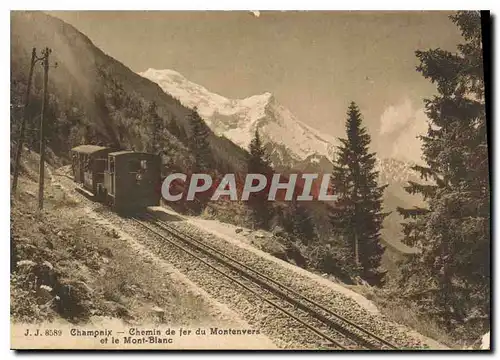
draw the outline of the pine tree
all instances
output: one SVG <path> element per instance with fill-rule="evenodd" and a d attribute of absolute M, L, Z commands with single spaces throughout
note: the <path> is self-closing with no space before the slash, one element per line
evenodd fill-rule
<path fill-rule="evenodd" d="M 148 106 L 146 112 L 146 123 L 147 133 L 148 137 L 146 147 L 146 151 L 152 153 L 157 153 L 161 150 L 162 146 L 161 142 L 162 138 L 163 124 L 163 119 L 158 115 L 156 102 L 152 101 Z"/>
<path fill-rule="evenodd" d="M 195 158 L 195 162 L 193 172 L 206 172 L 213 169 L 214 159 L 210 147 L 208 138 L 210 131 L 208 127 L 195 108 L 190 113 L 187 120 L 190 125 L 191 132 L 188 144 Z"/>
<path fill-rule="evenodd" d="M 180 141 L 185 144 L 187 140 L 187 137 L 183 127 L 180 126 L 175 119 L 176 118 L 171 118 L 169 122 L 167 124 L 167 128 L 170 133 Z"/>
<path fill-rule="evenodd" d="M 248 173 L 259 173 L 263 174 L 269 172 L 270 162 L 269 157 L 265 150 L 265 148 L 261 141 L 259 132 L 256 130 L 253 138 L 250 143 L 249 148 L 250 157 L 248 159 L 247 165 L 247 169 Z"/>
<path fill-rule="evenodd" d="M 255 135 L 249 146 L 249 156 L 247 162 L 247 171 L 248 173 L 269 175 L 270 171 L 270 163 L 268 155 L 265 150 L 260 138 L 258 130 L 256 130 Z M 268 202 L 268 197 L 265 190 L 255 193 L 251 193 L 248 200 L 248 203 L 252 211 L 253 220 L 258 227 L 267 228 L 272 214 L 272 209 Z"/>
<path fill-rule="evenodd" d="M 406 262 L 401 282 L 407 297 L 415 301 L 426 315 L 431 315 L 449 330 L 457 332 L 461 325 L 474 330 L 479 334 L 487 328 L 489 321 L 490 266 L 489 262 L 490 240 L 490 205 L 486 116 L 485 111 L 480 12 L 459 12 L 449 18 L 461 29 L 465 42 L 459 45 L 457 54 L 438 49 L 415 52 L 421 64 L 416 68 L 424 77 L 437 85 L 438 95 L 424 101 L 429 123 L 427 134 L 421 137 L 424 165 L 414 168 L 427 183 L 410 183 L 405 189 L 412 194 L 421 194 L 427 202 L 427 208 L 407 209 L 397 209 L 408 220 L 402 225 L 406 243 L 419 249 L 420 253 Z"/>
<path fill-rule="evenodd" d="M 332 183 L 336 193 L 339 197 L 336 208 L 331 214 L 331 218 L 335 234 L 343 238 L 352 251 L 352 261 L 359 266 L 363 278 L 371 284 L 381 284 L 383 273 L 378 269 L 384 249 L 380 242 L 380 232 L 383 220 L 388 214 L 382 212 L 382 198 L 383 192 L 387 185 L 378 187 L 377 181 L 378 173 L 375 169 L 375 153 L 370 153 L 368 148 L 371 138 L 362 124 L 362 116 L 356 104 L 352 102 L 348 108 L 346 126 L 347 138 L 340 140 L 341 144 L 338 148 L 332 176 Z"/>
<path fill-rule="evenodd" d="M 284 226 L 285 230 L 299 240 L 302 244 L 306 245 L 310 245 L 316 238 L 316 234 L 314 225 L 311 217 L 308 210 L 302 205 L 299 205 L 297 201 L 292 201 L 284 219 L 285 223 Z"/>

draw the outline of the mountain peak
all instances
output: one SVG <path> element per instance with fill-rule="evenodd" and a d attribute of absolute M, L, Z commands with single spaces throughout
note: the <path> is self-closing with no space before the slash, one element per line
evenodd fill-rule
<path fill-rule="evenodd" d="M 313 154 L 318 154 L 329 156 L 329 151 L 336 140 L 321 133 L 301 122 L 286 108 L 277 101 L 273 93 L 268 91 L 242 99 L 229 99 L 221 95 L 211 92 L 204 87 L 189 80 L 176 71 L 167 69 L 163 70 L 150 69 L 139 74 L 156 83 L 166 92 L 179 99 L 182 104 L 191 108 L 197 107 L 198 111 L 215 134 L 224 136 L 243 148 L 247 148 L 257 129 L 265 143 L 280 149 L 279 158 L 288 164 L 292 162 L 283 159 L 291 159 L 299 161 Z"/>
<path fill-rule="evenodd" d="M 142 73 L 143 74 L 154 74 L 158 76 L 164 75 L 165 76 L 178 77 L 185 78 L 182 74 L 174 70 L 170 69 L 162 69 L 148 68 L 147 70 Z"/>
<path fill-rule="evenodd" d="M 258 103 L 268 103 L 274 101 L 275 99 L 274 95 L 268 91 L 261 94 L 249 96 L 249 97 L 241 99 L 228 99 L 221 95 L 213 93 L 204 87 L 187 79 L 184 75 L 173 69 L 160 69 L 148 68 L 147 70 L 138 74 L 157 83 L 162 87 L 164 91 L 168 92 L 172 95 L 179 93 L 181 102 L 186 96 L 179 92 L 180 88 L 187 90 L 191 93 L 197 92 L 197 96 L 214 98 L 221 103 L 239 101 L 251 104 Z M 175 84 L 176 88 L 171 87 Z"/>

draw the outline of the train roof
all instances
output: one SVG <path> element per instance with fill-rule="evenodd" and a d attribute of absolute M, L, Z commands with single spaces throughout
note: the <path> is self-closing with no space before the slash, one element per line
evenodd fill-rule
<path fill-rule="evenodd" d="M 124 151 L 119 151 L 111 152 L 107 155 L 114 156 L 124 155 L 126 154 L 135 153 L 134 151 L 128 150 L 122 150 Z"/>
<path fill-rule="evenodd" d="M 81 145 L 71 149 L 71 151 L 77 152 L 80 153 L 90 154 L 103 150 L 110 149 L 108 148 L 103 146 L 93 145 Z"/>
<path fill-rule="evenodd" d="M 122 150 L 124 151 L 119 151 L 111 152 L 107 155 L 112 156 L 118 156 L 132 154 L 139 155 L 156 156 L 155 154 L 147 153 L 143 152 L 139 152 L 128 150 Z"/>

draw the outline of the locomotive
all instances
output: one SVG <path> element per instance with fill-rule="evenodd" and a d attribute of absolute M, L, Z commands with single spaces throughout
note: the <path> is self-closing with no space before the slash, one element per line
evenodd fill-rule
<path fill-rule="evenodd" d="M 96 145 L 81 145 L 71 149 L 72 168 L 73 178 L 75 182 L 82 184 L 84 189 L 91 193 L 96 200 L 107 204 L 115 210 L 124 213 L 137 211 L 146 207 L 158 205 L 161 197 L 161 159 L 159 155 L 147 153 L 130 151 L 116 151 L 110 148 Z"/>

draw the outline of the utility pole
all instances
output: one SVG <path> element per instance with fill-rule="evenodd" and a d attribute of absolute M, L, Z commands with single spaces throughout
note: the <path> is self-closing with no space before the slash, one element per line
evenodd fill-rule
<path fill-rule="evenodd" d="M 32 79 L 34 66 L 37 60 L 36 53 L 36 48 L 32 48 L 32 54 L 29 73 L 28 78 L 28 82 L 26 91 L 25 95 L 24 104 L 23 116 L 21 124 L 20 133 L 17 146 L 15 158 L 15 162 L 13 178 L 12 189 L 12 195 L 15 195 L 16 192 L 20 166 L 20 160 L 23 146 L 24 142 L 24 135 L 27 117 L 28 115 L 28 107 L 30 98 L 31 86 Z"/>
<path fill-rule="evenodd" d="M 48 80 L 49 60 L 49 56 L 51 51 L 47 46 L 42 52 L 42 58 L 44 69 L 43 96 L 42 106 L 41 110 L 40 129 L 40 155 L 39 178 L 39 185 L 38 204 L 39 210 L 43 210 L 44 190 L 44 181 L 45 159 L 45 138 L 44 129 L 45 111 L 47 104 L 47 90 Z"/>

